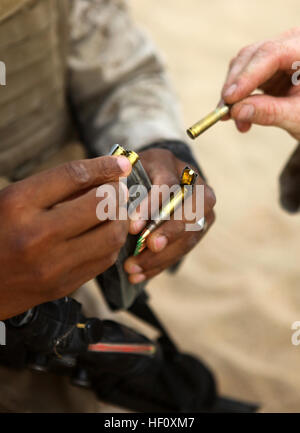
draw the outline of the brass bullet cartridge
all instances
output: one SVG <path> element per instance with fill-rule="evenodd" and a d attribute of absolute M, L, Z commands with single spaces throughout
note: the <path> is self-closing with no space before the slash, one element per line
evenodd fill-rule
<path fill-rule="evenodd" d="M 111 149 L 110 155 L 117 156 L 124 156 L 128 158 L 132 166 L 134 166 L 137 162 L 139 160 L 139 156 L 136 152 L 129 150 L 124 149 L 123 147 L 117 144 Z"/>
<path fill-rule="evenodd" d="M 127 151 L 127 155 L 126 155 L 130 162 L 133 167 L 139 159 L 139 155 L 136 152 L 132 151 Z"/>
<path fill-rule="evenodd" d="M 228 105 L 224 105 L 222 106 L 217 108 L 202 119 L 196 123 L 188 129 L 187 130 L 187 134 L 188 134 L 190 138 L 194 139 L 196 138 L 212 126 L 223 117 L 227 114 L 228 114 L 230 110 L 230 106 Z"/>
<path fill-rule="evenodd" d="M 172 215 L 177 208 L 183 201 L 188 194 L 191 193 L 191 189 L 187 186 L 193 186 L 195 183 L 198 176 L 195 171 L 188 167 L 186 167 L 182 173 L 180 186 L 173 196 L 163 204 L 160 210 L 157 215 L 144 230 L 138 239 L 134 253 L 134 257 L 138 255 L 146 248 L 146 241 L 149 235 L 161 225 L 168 217 Z"/>
<path fill-rule="evenodd" d="M 127 152 L 123 147 L 118 144 L 117 144 L 113 146 L 110 152 L 110 155 L 119 156 L 127 156 L 126 154 Z"/>

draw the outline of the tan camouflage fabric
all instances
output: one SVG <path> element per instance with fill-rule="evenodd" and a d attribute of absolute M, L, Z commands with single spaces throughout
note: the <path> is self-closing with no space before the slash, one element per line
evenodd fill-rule
<path fill-rule="evenodd" d="M 88 125 L 89 137 L 98 153 L 107 152 L 111 143 L 119 143 L 137 150 L 142 146 L 161 139 L 185 139 L 177 102 L 164 71 L 163 62 L 151 40 L 134 25 L 126 7 L 127 2 L 123 0 L 106 1 L 100 0 L 83 1 L 73 0 L 71 19 L 71 50 L 69 58 L 70 86 L 79 115 L 84 124 Z"/>
<path fill-rule="evenodd" d="M 87 136 L 97 154 L 103 154 L 116 142 L 136 149 L 155 140 L 182 137 L 183 131 L 176 101 L 165 74 L 163 65 L 152 43 L 132 22 L 124 0 L 16 0 L 3 2 L 0 11 L 0 60 L 7 64 L 7 85 L 0 88 L 0 174 L 16 179 L 22 178 L 30 173 L 34 165 L 45 159 L 63 145 L 73 132 L 65 95 L 70 95 L 78 118 L 82 123 Z"/>
<path fill-rule="evenodd" d="M 12 15 L 21 8 L 27 3 L 28 3 L 33 0 L 1 0 L 0 7 L 0 19 L 2 20 Z"/>
<path fill-rule="evenodd" d="M 41 170 L 68 160 L 82 158 L 83 151 L 78 145 L 64 146 L 76 132 L 70 118 L 66 96 L 70 96 L 85 133 L 98 155 L 106 153 L 112 144 L 118 143 L 135 149 L 159 139 L 182 139 L 183 133 L 177 103 L 165 73 L 163 63 L 151 41 L 135 25 L 129 15 L 126 0 L 0 0 L 0 60 L 7 64 L 7 86 L 0 88 L 0 188 L 6 187 L 12 180 L 23 178 L 37 170 Z M 114 411 L 99 403 L 91 392 L 73 388 L 66 379 L 49 375 L 41 376 L 28 371 L 16 372 L 0 367 L 0 412 L 67 412 Z M 102 299 L 93 284 L 80 289 L 76 296 L 83 303 L 87 315 L 102 317 L 104 305 Z"/>
<path fill-rule="evenodd" d="M 63 144 L 67 138 L 68 118 L 65 99 L 65 60 L 62 55 L 61 48 L 64 43 L 59 25 L 61 20 L 65 21 L 68 17 L 63 15 L 63 1 L 53 0 L 26 1 L 19 2 L 14 14 L 6 16 L 4 12 L 0 25 L 0 60 L 6 63 L 7 77 L 7 85 L 0 88 L 0 175 L 4 175 L 14 179 L 23 177 L 30 173 L 35 164 L 41 160 L 46 158 Z"/>

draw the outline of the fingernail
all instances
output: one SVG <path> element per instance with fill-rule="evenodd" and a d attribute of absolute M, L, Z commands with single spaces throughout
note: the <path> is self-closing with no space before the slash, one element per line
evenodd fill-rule
<path fill-rule="evenodd" d="M 129 268 L 129 273 L 132 274 L 139 274 L 144 270 L 141 267 L 135 264 L 132 264 Z"/>
<path fill-rule="evenodd" d="M 155 249 L 156 251 L 160 251 L 164 249 L 166 246 L 168 242 L 168 240 L 166 236 L 162 235 L 160 236 L 158 236 L 155 240 Z"/>
<path fill-rule="evenodd" d="M 248 104 L 244 104 L 246 105 L 243 105 L 238 114 L 237 118 L 241 121 L 246 121 L 251 120 L 254 114 L 255 109 L 253 105 Z"/>
<path fill-rule="evenodd" d="M 136 284 L 141 282 L 145 280 L 146 278 L 147 277 L 143 274 L 138 274 L 136 275 L 131 277 L 131 282 L 132 280 L 133 284 Z"/>
<path fill-rule="evenodd" d="M 236 90 L 237 88 L 237 84 L 232 84 L 224 93 L 224 97 L 228 97 L 232 95 Z"/>
<path fill-rule="evenodd" d="M 237 129 L 241 132 L 245 132 L 249 130 L 249 125 L 251 125 L 251 123 L 238 120 L 235 120 L 236 125 Z"/>
<path fill-rule="evenodd" d="M 136 220 L 138 221 L 133 221 L 132 224 L 132 229 L 134 232 L 135 233 L 139 233 L 143 228 L 145 224 L 145 221 L 143 220 Z"/>
<path fill-rule="evenodd" d="M 124 156 L 121 156 L 117 157 L 119 167 L 120 167 L 123 173 L 125 173 L 130 172 L 131 168 L 131 164 L 129 160 L 125 157 Z"/>

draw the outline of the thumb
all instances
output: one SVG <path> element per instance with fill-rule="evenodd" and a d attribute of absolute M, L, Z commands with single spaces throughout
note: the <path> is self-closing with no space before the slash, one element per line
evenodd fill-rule
<path fill-rule="evenodd" d="M 35 204 L 38 208 L 51 207 L 82 191 L 113 181 L 118 180 L 118 178 L 128 176 L 132 168 L 128 159 L 123 156 L 104 156 L 96 158 L 69 162 L 59 166 L 32 176 L 22 181 L 18 185 L 19 191 L 21 191 L 24 197 L 28 197 L 28 201 L 31 205 Z"/>
<path fill-rule="evenodd" d="M 288 131 L 292 135 L 299 139 L 300 135 L 300 98 L 298 95 L 287 97 L 275 97 L 267 95 L 252 95 L 238 103 L 234 104 L 231 110 L 231 117 L 236 120 L 242 122 L 248 122 L 261 125 L 278 126 Z"/>

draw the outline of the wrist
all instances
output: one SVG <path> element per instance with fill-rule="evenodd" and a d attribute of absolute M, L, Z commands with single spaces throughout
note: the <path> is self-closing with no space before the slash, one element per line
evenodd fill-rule
<path fill-rule="evenodd" d="M 206 179 L 202 171 L 191 150 L 188 145 L 184 142 L 179 140 L 163 140 L 156 142 L 152 143 L 140 149 L 140 153 L 147 150 L 158 148 L 156 149 L 164 149 L 168 150 L 173 153 L 174 156 L 182 161 L 195 167 L 201 177 L 205 180 Z"/>

